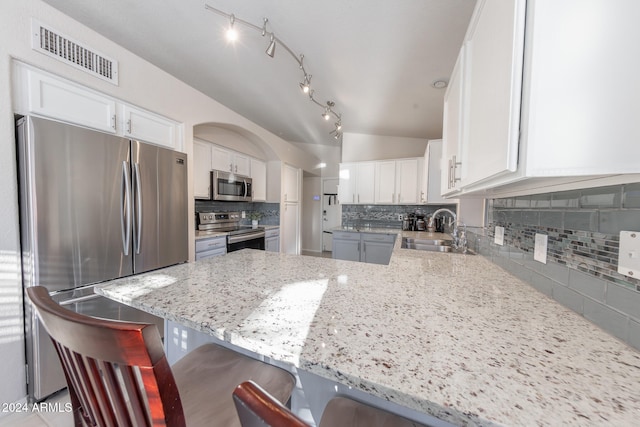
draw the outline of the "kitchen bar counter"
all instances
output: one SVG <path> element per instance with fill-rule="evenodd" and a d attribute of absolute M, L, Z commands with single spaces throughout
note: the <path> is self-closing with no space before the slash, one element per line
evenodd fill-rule
<path fill-rule="evenodd" d="M 290 363 L 304 370 L 459 425 L 637 425 L 640 414 L 640 353 L 611 336 L 482 257 L 401 249 L 397 243 L 389 266 L 248 250 L 237 251 L 222 257 L 172 267 L 99 285 L 97 293 L 180 323 L 268 357 Z"/>

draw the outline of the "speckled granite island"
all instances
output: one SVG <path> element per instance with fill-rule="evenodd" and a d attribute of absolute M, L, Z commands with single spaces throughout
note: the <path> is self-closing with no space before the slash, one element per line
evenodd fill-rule
<path fill-rule="evenodd" d="M 402 250 L 397 239 L 390 265 L 385 266 L 242 249 L 222 257 L 172 267 L 100 285 L 97 292 L 105 296 L 180 323 L 268 357 L 295 365 L 299 369 L 459 425 L 538 425 L 543 426 L 576 425 L 634 426 L 640 424 L 640 353 L 632 349 L 480 256 Z"/>

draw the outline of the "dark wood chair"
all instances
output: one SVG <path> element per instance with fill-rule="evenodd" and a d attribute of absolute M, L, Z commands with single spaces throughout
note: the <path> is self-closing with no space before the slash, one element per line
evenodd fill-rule
<path fill-rule="evenodd" d="M 246 380 L 252 380 L 260 384 L 282 402 L 287 402 L 295 385 L 295 379 L 289 372 L 214 344 L 201 346 L 170 367 L 164 353 L 160 336 L 155 325 L 123 322 L 89 317 L 65 309 L 52 300 L 44 287 L 29 287 L 27 292 L 45 328 L 51 337 L 63 366 L 73 410 L 75 426 L 218 426 L 222 427 L 241 426 L 231 395 L 236 386 Z"/>
<path fill-rule="evenodd" d="M 237 386 L 233 393 L 234 400 L 242 427 L 309 427 L 309 425 L 280 403 L 261 387 L 252 381 L 247 381 Z M 330 400 L 323 412 L 319 427 L 425 427 L 425 426 L 392 413 L 343 397 L 337 397 Z"/>

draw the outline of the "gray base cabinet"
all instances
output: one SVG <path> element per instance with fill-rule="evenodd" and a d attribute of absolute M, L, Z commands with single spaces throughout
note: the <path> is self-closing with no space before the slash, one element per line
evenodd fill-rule
<path fill-rule="evenodd" d="M 197 261 L 203 259 L 219 256 L 225 255 L 227 251 L 226 248 L 227 243 L 226 240 L 226 236 L 218 236 L 214 237 L 196 240 L 196 244 L 195 259 Z"/>
<path fill-rule="evenodd" d="M 280 231 L 277 227 L 273 229 L 269 229 L 265 230 L 265 250 L 273 252 L 280 252 Z"/>
<path fill-rule="evenodd" d="M 395 242 L 396 234 L 369 233 L 349 232 L 338 231 L 333 233 L 332 257 L 335 259 L 347 260 L 387 265 L 389 264 Z"/>

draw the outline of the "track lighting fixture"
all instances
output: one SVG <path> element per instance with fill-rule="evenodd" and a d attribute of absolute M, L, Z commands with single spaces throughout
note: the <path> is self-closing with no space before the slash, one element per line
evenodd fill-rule
<path fill-rule="evenodd" d="M 238 37 L 238 33 L 234 26 L 236 22 L 260 32 L 264 38 L 269 33 L 270 41 L 265 53 L 272 58 L 274 57 L 276 44 L 278 44 L 293 57 L 303 74 L 303 81 L 299 85 L 303 93 L 309 96 L 310 101 L 324 109 L 322 116 L 325 121 L 329 121 L 332 115 L 339 120 L 335 124 L 335 129 L 328 133 L 333 134 L 335 139 L 340 140 L 342 136 L 341 114 L 337 113 L 332 109 L 336 104 L 332 101 L 327 101 L 325 106 L 315 98 L 315 92 L 310 88 L 311 74 L 308 74 L 304 66 L 304 55 L 297 56 L 283 41 L 276 37 L 273 32 L 268 31 L 267 27 L 268 19 L 263 17 L 263 25 L 260 27 L 246 21 L 236 18 L 234 14 L 228 14 L 211 6 L 205 4 L 205 9 L 227 18 L 231 21 L 226 34 L 228 41 L 235 41 Z"/>

